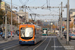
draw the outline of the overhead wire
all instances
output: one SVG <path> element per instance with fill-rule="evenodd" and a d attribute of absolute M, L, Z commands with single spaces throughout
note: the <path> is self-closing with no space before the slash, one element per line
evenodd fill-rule
<path fill-rule="evenodd" d="M 26 4 L 32 3 L 34 1 L 36 0 L 34 0 L 28 3 Z"/>
<path fill-rule="evenodd" d="M 21 0 L 19 0 L 22 5 L 26 5 L 29 0 L 27 0 L 24 2 Z"/>
<path fill-rule="evenodd" d="M 47 8 L 48 6 L 48 0 L 46 0 Z"/>
<path fill-rule="evenodd" d="M 49 1 L 49 7 L 50 5 L 50 0 Z M 49 9 L 50 11 L 50 8 Z"/>

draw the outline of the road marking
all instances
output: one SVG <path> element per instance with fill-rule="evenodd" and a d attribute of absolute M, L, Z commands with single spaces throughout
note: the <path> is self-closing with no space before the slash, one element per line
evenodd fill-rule
<path fill-rule="evenodd" d="M 50 37 L 49 41 L 44 50 L 46 50 L 51 40 L 51 39 Z"/>
<path fill-rule="evenodd" d="M 6 50 L 17 46 L 19 45 L 16 45 L 14 46 L 3 49 L 4 50 Z"/>
<path fill-rule="evenodd" d="M 33 49 L 34 50 L 39 47 L 47 38 L 46 36 L 46 39 L 42 42 L 41 43 L 41 44 L 40 44 Z"/>
<path fill-rule="evenodd" d="M 54 50 L 56 50 L 55 41 L 55 37 L 54 40 Z"/>
<path fill-rule="evenodd" d="M 53 38 L 58 36 L 41 36 L 44 37 L 52 37 L 50 38 L 54 37 Z"/>

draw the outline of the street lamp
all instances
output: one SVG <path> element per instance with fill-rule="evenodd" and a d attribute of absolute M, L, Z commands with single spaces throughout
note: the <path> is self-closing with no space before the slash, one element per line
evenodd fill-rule
<path fill-rule="evenodd" d="M 52 32 L 52 27 L 53 23 L 51 21 L 51 34 Z"/>
<path fill-rule="evenodd" d="M 66 44 L 69 45 L 69 0 L 67 0 L 67 39 Z"/>
<path fill-rule="evenodd" d="M 3 35 L 4 33 L 4 16 L 2 17 L 3 19 Z"/>
<path fill-rule="evenodd" d="M 12 0 L 11 1 L 11 40 L 12 38 Z"/>
<path fill-rule="evenodd" d="M 52 21 L 51 24 L 52 25 L 53 25 Z"/>

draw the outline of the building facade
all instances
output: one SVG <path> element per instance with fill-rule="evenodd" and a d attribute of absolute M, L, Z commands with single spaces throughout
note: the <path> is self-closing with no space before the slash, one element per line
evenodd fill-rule
<path fill-rule="evenodd" d="M 0 10 L 1 8 L 1 4 L 2 0 L 0 0 Z"/>
<path fill-rule="evenodd" d="M 10 9 L 10 5 L 3 1 L 1 3 L 1 10 L 2 8 L 5 12 L 6 9 Z"/>
<path fill-rule="evenodd" d="M 14 18 L 17 22 L 18 20 L 18 23 L 24 23 L 29 21 L 28 13 L 27 11 L 25 15 L 25 11 L 24 13 L 23 10 L 18 11 L 20 12 L 15 12 L 19 15 L 18 16 Z M 25 16 L 26 16 L 26 17 L 25 18 Z"/>
<path fill-rule="evenodd" d="M 71 22 L 70 22 L 72 26 L 72 29 L 75 30 L 75 9 L 70 9 L 70 14 Z"/>
<path fill-rule="evenodd" d="M 74 18 L 75 14 L 75 9 L 70 9 L 70 13 L 71 23 L 74 22 L 75 16 Z"/>

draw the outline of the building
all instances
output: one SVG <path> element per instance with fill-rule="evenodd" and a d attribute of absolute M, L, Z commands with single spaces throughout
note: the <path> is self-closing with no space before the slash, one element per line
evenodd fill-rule
<path fill-rule="evenodd" d="M 0 0 L 0 7 L 1 9 L 1 4 L 2 0 Z"/>
<path fill-rule="evenodd" d="M 70 9 L 69 14 L 70 12 L 70 21 L 71 19 L 70 24 L 74 26 L 72 23 L 74 23 L 74 21 L 75 17 L 74 19 L 75 13 L 75 9 Z M 66 22 L 68 21 L 64 21 L 68 19 L 66 18 L 62 18 L 62 26 L 66 26 L 67 25 Z M 60 21 L 58 21 L 59 26 L 60 25 Z M 72 26 L 71 28 L 73 28 Z"/>
<path fill-rule="evenodd" d="M 2 2 L 1 3 L 1 10 L 2 8 L 5 12 L 6 8 L 9 9 L 10 9 L 10 5 L 4 2 L 4 1 Z"/>
<path fill-rule="evenodd" d="M 75 9 L 70 9 L 70 13 L 71 23 L 74 22 L 75 10 Z"/>
<path fill-rule="evenodd" d="M 62 25 L 64 28 L 67 24 L 66 23 L 68 22 L 64 21 L 68 19 L 66 18 L 62 18 Z M 60 20 L 58 20 L 58 26 L 60 26 Z M 60 19 L 60 18 L 59 17 L 59 19 Z"/>
<path fill-rule="evenodd" d="M 13 17 L 14 20 L 18 22 L 18 15 L 14 16 L 16 17 Z M 13 14 L 17 14 L 17 11 L 13 11 L 15 10 L 11 11 L 15 13 Z"/>
<path fill-rule="evenodd" d="M 18 18 L 18 23 L 24 23 L 29 21 L 28 13 L 27 11 L 25 15 L 25 11 L 24 13 L 23 10 L 20 10 L 20 11 L 16 13 L 19 15 Z M 26 16 L 26 17 L 25 18 L 25 16 Z"/>
<path fill-rule="evenodd" d="M 72 26 L 72 29 L 75 30 L 75 9 L 70 9 L 70 14 L 71 22 L 70 22 Z"/>

